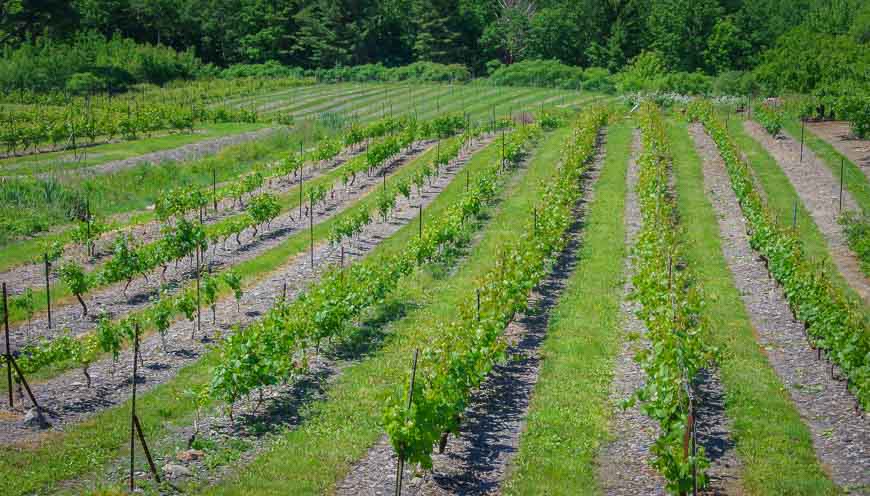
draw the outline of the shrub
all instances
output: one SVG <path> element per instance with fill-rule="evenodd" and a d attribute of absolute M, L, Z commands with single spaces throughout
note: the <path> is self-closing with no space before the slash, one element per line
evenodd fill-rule
<path fill-rule="evenodd" d="M 741 95 L 745 96 L 757 93 L 759 88 L 753 73 L 744 71 L 728 71 L 720 74 L 712 80 L 712 84 L 711 88 L 713 93 L 719 95 L 732 95 L 734 96 Z"/>
<path fill-rule="evenodd" d="M 584 80 L 583 85 L 583 89 L 589 91 L 608 93 L 614 93 L 616 88 L 610 73 L 606 68 L 598 67 L 588 67 L 583 72 L 583 76 Z"/>
<path fill-rule="evenodd" d="M 56 42 L 48 38 L 40 38 L 22 43 L 18 48 L 5 47 L 0 56 L 0 90 L 7 91 L 21 90 L 44 91 L 65 89 L 69 80 L 76 76 L 76 80 L 70 86 L 77 91 L 85 91 L 90 87 L 102 87 L 111 91 L 121 91 L 132 83 L 143 82 L 162 84 L 170 80 L 192 78 L 197 74 L 202 64 L 191 51 L 177 52 L 173 49 L 159 45 L 140 44 L 117 35 L 109 39 L 97 32 L 82 32 L 67 42 Z"/>
<path fill-rule="evenodd" d="M 229 79 L 234 78 L 254 77 L 263 78 L 276 78 L 301 77 L 304 71 L 301 69 L 283 65 L 276 61 L 272 60 L 261 64 L 235 64 L 219 72 L 220 77 Z"/>
<path fill-rule="evenodd" d="M 567 65 L 555 60 L 528 60 L 500 67 L 491 74 L 490 79 L 494 84 L 512 86 L 535 86 L 554 87 L 568 89 L 579 89 L 583 87 L 584 78 L 584 72 L 582 68 Z"/>
<path fill-rule="evenodd" d="M 78 95 L 90 94 L 105 90 L 106 86 L 105 81 L 99 78 L 91 72 L 73 74 L 67 81 L 65 87 L 67 91 L 73 94 Z"/>

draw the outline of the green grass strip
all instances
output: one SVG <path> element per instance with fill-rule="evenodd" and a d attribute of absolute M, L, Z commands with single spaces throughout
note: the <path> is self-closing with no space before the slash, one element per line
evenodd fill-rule
<path fill-rule="evenodd" d="M 743 465 L 742 484 L 746 494 L 770 495 L 774 494 L 805 495 L 836 494 L 836 490 L 819 465 L 813 448 L 811 434 L 803 423 L 788 394 L 756 340 L 755 332 L 722 252 L 718 223 L 715 212 L 705 192 L 701 159 L 695 150 L 685 123 L 670 122 L 668 130 L 673 151 L 679 210 L 687 239 L 687 254 L 703 285 L 707 297 L 704 312 L 714 345 L 721 349 L 719 368 L 725 391 L 726 415 L 733 421 L 732 436 Z"/>
<path fill-rule="evenodd" d="M 108 462 L 116 458 L 129 440 L 129 400 L 67 429 L 63 434 L 49 436 L 33 447 L 0 446 L 0 492 L 7 496 L 30 494 L 36 491 L 44 491 L 61 481 L 97 472 Z M 185 392 L 210 383 L 212 370 L 220 356 L 211 351 L 198 361 L 180 370 L 176 377 L 139 396 L 137 400 L 137 411 L 148 439 L 156 438 L 165 433 L 168 425 L 190 421 L 195 410 L 193 402 L 186 399 Z M 237 268 L 247 283 L 263 276 L 308 248 L 308 231 L 303 231 L 262 256 L 239 264 Z M 450 186 L 424 210 L 424 218 L 437 215 L 451 205 L 464 189 L 465 181 L 452 181 Z M 400 250 L 406 241 L 417 233 L 417 225 L 412 221 L 395 235 L 383 242 L 369 256 L 388 250 Z M 497 159 L 500 149 L 496 146 L 490 146 L 476 154 L 466 166 L 470 174 Z M 322 240 L 327 236 L 331 225 L 339 215 L 315 227 L 315 241 Z M 416 160 L 421 164 L 435 152 L 431 150 Z M 413 169 L 404 166 L 399 172 Z M 378 402 L 377 413 L 382 403 Z"/>
<path fill-rule="evenodd" d="M 203 141 L 252 131 L 269 127 L 267 123 L 252 124 L 248 123 L 219 123 L 197 126 L 194 133 L 170 133 L 150 138 L 134 140 L 83 148 L 78 151 L 85 154 L 85 159 L 78 161 L 71 160 L 72 150 L 44 153 L 22 157 L 9 158 L 0 160 L 0 175 L 24 175 L 51 172 L 66 171 L 99 165 L 112 161 L 125 159 Z"/>
<path fill-rule="evenodd" d="M 595 458 L 601 445 L 607 440 L 610 413 L 609 392 L 613 374 L 613 361 L 620 344 L 620 317 L 625 249 L 624 207 L 626 190 L 626 173 L 632 138 L 632 127 L 627 121 L 609 127 L 605 163 L 596 188 L 595 199 L 587 213 L 584 238 L 578 257 L 579 263 L 551 316 L 547 336 L 542 349 L 543 360 L 538 381 L 533 394 L 525 431 L 521 437 L 519 451 L 502 491 L 509 495 L 560 495 L 597 494 Z"/>
<path fill-rule="evenodd" d="M 381 414 L 387 398 L 406 381 L 413 349 L 426 343 L 433 331 L 432 322 L 452 318 L 461 299 L 467 298 L 467 288 L 497 262 L 492 255 L 509 239 L 515 238 L 522 224 L 515 220 L 529 214 L 541 188 L 541 181 L 552 176 L 560 155 L 561 145 L 569 130 L 564 129 L 544 137 L 523 178 L 506 191 L 506 198 L 485 230 L 484 235 L 454 275 L 445 279 L 436 277 L 430 272 L 421 270 L 417 278 L 409 278 L 384 306 L 384 311 L 400 306 L 410 310 L 402 319 L 389 326 L 383 347 L 365 361 L 347 368 L 326 393 L 326 401 L 316 403 L 305 409 L 301 416 L 308 419 L 304 424 L 280 437 L 266 452 L 238 473 L 205 493 L 226 495 L 319 494 L 334 486 L 382 435 Z M 404 241 L 415 234 L 412 229 L 406 229 L 390 240 L 387 249 L 398 249 Z M 455 183 L 442 194 L 446 199 L 456 198 L 464 185 Z M 489 161 L 496 159 L 496 154 L 480 157 Z"/>
<path fill-rule="evenodd" d="M 746 155 L 748 163 L 753 170 L 765 193 L 767 203 L 778 215 L 782 222 L 791 223 L 793 219 L 793 210 L 797 204 L 797 227 L 799 236 L 809 257 L 831 266 L 832 281 L 852 298 L 860 301 L 856 292 L 851 288 L 837 269 L 830 255 L 827 242 L 810 215 L 790 181 L 773 157 L 765 150 L 763 146 L 746 133 L 741 122 L 729 127 L 732 136 L 739 147 Z"/>

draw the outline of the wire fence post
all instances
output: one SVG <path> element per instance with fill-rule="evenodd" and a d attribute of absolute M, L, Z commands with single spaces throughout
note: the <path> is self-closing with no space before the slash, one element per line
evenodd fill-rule
<path fill-rule="evenodd" d="M 304 201 L 303 198 L 304 176 L 304 157 L 303 144 L 300 140 L 300 158 L 301 162 L 300 169 L 300 174 L 299 197 L 299 216 L 301 220 L 303 213 L 303 205 Z"/>
<path fill-rule="evenodd" d="M 92 254 L 91 244 L 90 225 L 90 208 L 89 197 L 86 200 L 86 212 L 85 216 L 86 226 L 86 253 L 89 258 Z"/>
<path fill-rule="evenodd" d="M 134 341 L 133 364 L 131 412 L 130 454 L 130 465 L 129 484 L 131 492 L 135 491 L 135 442 L 137 435 L 142 446 L 149 468 L 155 479 L 159 484 L 161 480 L 152 456 L 145 440 L 144 433 L 136 412 L 136 401 L 138 365 L 137 357 L 139 354 L 139 334 L 140 330 L 137 322 L 134 331 Z"/>
<path fill-rule="evenodd" d="M 201 251 L 200 247 L 197 247 L 196 256 L 196 292 L 197 314 L 196 331 L 199 332 L 201 331 L 201 270 L 202 258 Z"/>

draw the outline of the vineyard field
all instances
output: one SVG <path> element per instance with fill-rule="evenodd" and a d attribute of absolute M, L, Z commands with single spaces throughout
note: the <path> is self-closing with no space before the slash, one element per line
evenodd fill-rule
<path fill-rule="evenodd" d="M 5 495 L 59 494 L 346 495 L 808 495 L 870 494 L 870 218 L 870 183 L 860 167 L 869 158 L 800 122 L 796 95 L 774 100 L 617 92 L 553 84 L 495 85 L 495 77 L 349 79 L 303 70 L 266 76 L 194 78 L 163 85 L 136 84 L 123 93 L 13 90 L 0 99 L 0 271 L 4 339 L 0 367 L 0 490 Z"/>

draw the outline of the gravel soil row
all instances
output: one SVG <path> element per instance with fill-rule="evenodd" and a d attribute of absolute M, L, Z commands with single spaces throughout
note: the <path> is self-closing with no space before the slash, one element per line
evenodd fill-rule
<path fill-rule="evenodd" d="M 821 121 L 817 122 L 809 121 L 805 124 L 809 130 L 832 145 L 837 151 L 844 155 L 852 162 L 860 168 L 870 181 L 870 140 L 855 138 L 852 134 L 849 123 L 844 121 Z"/>
<path fill-rule="evenodd" d="M 622 349 L 615 360 L 613 381 L 611 385 L 611 399 L 613 406 L 611 429 L 613 440 L 602 447 L 598 460 L 598 478 L 602 492 L 609 495 L 664 495 L 665 480 L 650 465 L 650 448 L 658 433 L 658 427 L 654 421 L 642 413 L 637 404 L 627 409 L 621 408 L 621 402 L 631 396 L 643 383 L 646 374 L 633 359 L 638 346 L 644 346 L 641 341 L 628 339 L 633 336 L 642 336 L 646 329 L 636 315 L 640 305 L 628 297 L 633 292 L 634 254 L 626 258 L 624 296 L 622 304 L 624 341 Z M 641 133 L 635 129 L 630 161 L 628 165 L 625 207 L 626 245 L 632 247 L 643 223 L 636 188 L 639 172 L 637 161 L 642 149 Z"/>
<path fill-rule="evenodd" d="M 765 351 L 771 364 L 787 389 L 798 411 L 812 433 L 814 447 L 819 459 L 836 484 L 863 494 L 870 490 L 870 423 L 865 416 L 855 411 L 855 400 L 845 387 L 845 381 L 832 378 L 830 365 L 825 360 L 819 360 L 816 352 L 809 346 L 802 325 L 794 320 L 781 289 L 769 275 L 764 263 L 750 247 L 747 234 L 747 226 L 723 162 L 715 144 L 699 124 L 691 124 L 690 131 L 697 149 L 703 160 L 705 188 L 716 211 L 721 234 L 723 254 L 732 273 L 734 282 L 748 311 L 760 345 Z"/>
<path fill-rule="evenodd" d="M 276 299 L 281 297 L 284 285 L 287 284 L 288 298 L 295 297 L 324 271 L 339 262 L 340 248 L 326 243 L 319 243 L 314 250 L 314 269 L 310 267 L 308 253 L 300 254 L 247 289 L 242 299 L 239 312 L 234 298 L 225 298 L 216 305 L 216 325 L 212 323 L 208 310 L 204 308 L 202 327 L 191 340 L 196 324 L 186 320 L 176 320 L 166 335 L 167 348 L 164 352 L 160 337 L 155 334 L 144 339 L 140 348 L 144 366 L 138 381 L 141 393 L 171 379 L 180 368 L 200 358 L 219 333 L 230 333 L 233 325 L 247 325 L 270 308 Z M 35 392 L 51 423 L 51 430 L 60 431 L 107 408 L 114 406 L 126 400 L 130 393 L 132 369 L 132 350 L 126 349 L 120 355 L 117 363 L 108 357 L 91 365 L 89 370 L 94 385 L 89 389 L 80 370 L 72 370 L 34 386 Z M 368 226 L 346 256 L 361 257 L 412 219 L 414 212 L 421 200 L 415 194 L 410 201 L 398 198 L 395 215 L 388 223 L 375 222 Z M 24 423 L 23 412 L 0 418 L 0 443 L 7 444 L 21 442 L 45 433 Z M 467 161 L 467 155 L 449 167 L 442 168 L 440 176 L 426 189 L 422 199 L 424 207 L 438 195 Z M 411 159 L 413 154 L 406 153 L 386 169 Z M 479 149 L 491 140 L 478 142 L 474 149 Z M 27 403 L 21 398 L 17 405 L 28 407 Z M 334 207 L 326 215 L 333 215 L 338 208 Z"/>
<path fill-rule="evenodd" d="M 828 244 L 831 257 L 840 272 L 848 283 L 866 303 L 870 303 L 870 282 L 860 269 L 860 264 L 856 256 L 848 247 L 842 227 L 837 223 L 839 212 L 839 183 L 830 170 L 808 147 L 804 147 L 802 163 L 800 159 L 800 144 L 783 131 L 776 139 L 754 121 L 744 121 L 744 128 L 749 135 L 761 144 L 776 161 L 784 172 Z M 861 210 L 849 192 L 843 191 L 844 209 Z"/>

